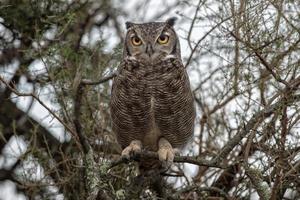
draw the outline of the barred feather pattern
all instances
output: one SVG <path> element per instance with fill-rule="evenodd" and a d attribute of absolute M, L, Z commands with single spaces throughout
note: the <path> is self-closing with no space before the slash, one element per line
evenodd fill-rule
<path fill-rule="evenodd" d="M 148 150 L 157 151 L 158 147 L 158 142 L 161 137 L 165 138 L 169 141 L 173 148 L 179 148 L 185 145 L 192 136 L 194 127 L 195 112 L 194 101 L 190 86 L 189 80 L 184 66 L 179 58 L 168 58 L 155 64 L 145 64 L 141 63 L 136 60 L 127 57 L 120 65 L 118 69 L 118 75 L 114 78 L 113 82 L 110 107 L 111 109 L 112 127 L 122 148 L 128 146 L 132 140 L 140 140 L 144 148 Z"/>

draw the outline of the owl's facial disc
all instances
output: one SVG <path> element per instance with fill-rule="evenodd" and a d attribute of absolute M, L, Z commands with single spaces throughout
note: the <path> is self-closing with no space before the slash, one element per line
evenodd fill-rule
<path fill-rule="evenodd" d="M 147 35 L 143 37 L 137 34 L 132 34 L 131 37 L 131 44 L 132 48 L 130 48 L 131 52 L 131 56 L 140 61 L 148 63 L 154 63 L 165 58 L 165 57 L 169 56 L 174 53 L 175 43 L 174 39 L 170 38 L 171 33 L 166 31 L 164 31 L 159 34 L 154 36 Z"/>
<path fill-rule="evenodd" d="M 152 23 L 139 24 L 127 23 L 128 27 L 128 31 L 126 37 L 125 49 L 127 53 L 127 56 L 143 63 L 153 64 L 168 58 L 176 57 L 176 47 L 178 40 L 175 32 L 169 24 L 161 22 L 150 22 Z"/>

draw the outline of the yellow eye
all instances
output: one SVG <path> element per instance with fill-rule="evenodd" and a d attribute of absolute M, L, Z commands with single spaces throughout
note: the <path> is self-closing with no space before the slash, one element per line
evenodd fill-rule
<path fill-rule="evenodd" d="M 158 39 L 159 40 L 157 40 L 159 44 L 167 44 L 169 40 L 169 36 L 167 35 L 162 34 Z"/>
<path fill-rule="evenodd" d="M 141 39 L 136 36 L 133 36 L 131 39 L 132 44 L 135 46 L 140 46 L 142 43 Z"/>

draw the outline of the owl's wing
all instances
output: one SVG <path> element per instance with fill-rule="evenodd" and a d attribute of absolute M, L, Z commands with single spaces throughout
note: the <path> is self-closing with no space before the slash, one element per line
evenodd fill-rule
<path fill-rule="evenodd" d="M 133 63 L 125 60 L 121 64 L 118 68 L 119 72 L 113 81 L 110 106 L 111 113 L 112 127 L 117 137 L 119 142 L 123 148 L 129 145 L 132 140 L 142 140 L 146 132 L 150 129 L 149 124 L 149 120 L 148 118 L 149 114 L 150 98 L 147 86 L 144 82 L 142 77 L 139 77 L 134 74 L 131 69 L 139 66 L 134 66 Z M 134 63 L 135 65 L 138 63 Z"/>
<path fill-rule="evenodd" d="M 163 73 L 159 83 L 156 85 L 155 96 L 155 120 L 160 130 L 162 135 L 170 142 L 173 147 L 180 147 L 187 143 L 192 136 L 194 129 L 195 111 L 194 98 L 191 90 L 188 76 L 186 71 L 180 59 L 168 59 L 161 65 L 165 68 L 162 70 L 169 70 L 164 72 Z"/>

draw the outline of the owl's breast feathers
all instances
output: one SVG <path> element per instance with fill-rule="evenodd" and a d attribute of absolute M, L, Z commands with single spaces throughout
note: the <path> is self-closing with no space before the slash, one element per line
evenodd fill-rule
<path fill-rule="evenodd" d="M 164 137 L 170 142 L 173 147 L 180 147 L 187 143 L 189 139 L 193 134 L 195 112 L 193 96 L 191 91 L 188 77 L 184 67 L 179 59 L 171 58 L 154 65 L 144 65 L 132 60 L 125 60 L 119 67 L 119 74 L 115 78 L 113 84 L 111 100 L 111 105 L 112 127 L 117 136 L 119 143 L 124 147 L 128 146 L 132 140 L 139 140 L 143 142 L 143 145 L 152 150 L 157 150 L 157 143 L 160 137 Z"/>

